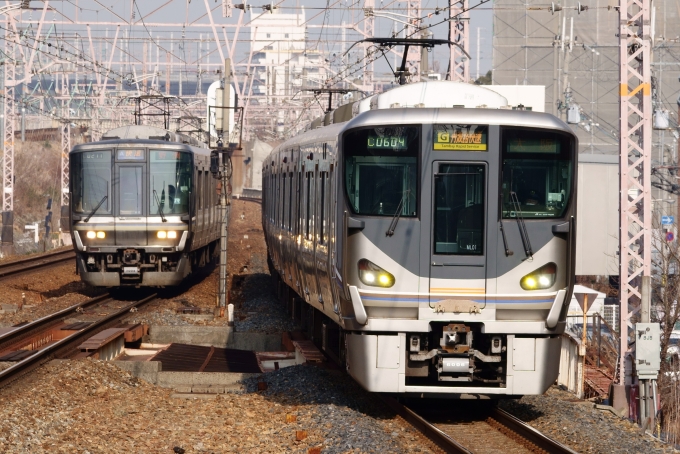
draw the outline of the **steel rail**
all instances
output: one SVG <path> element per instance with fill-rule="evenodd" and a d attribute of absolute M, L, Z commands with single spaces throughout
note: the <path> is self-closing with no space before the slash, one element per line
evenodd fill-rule
<path fill-rule="evenodd" d="M 262 200 L 261 198 L 253 197 L 241 196 L 237 198 L 232 197 L 232 200 L 236 200 L 236 201 L 240 200 L 250 202 L 259 203 L 257 204 L 262 204 Z"/>
<path fill-rule="evenodd" d="M 394 398 L 382 395 L 377 395 L 386 405 L 410 424 L 436 445 L 447 453 L 455 453 L 472 454 L 473 452 L 456 441 L 450 436 L 436 427 L 409 408 L 400 403 Z"/>
<path fill-rule="evenodd" d="M 554 454 L 577 454 L 577 452 L 543 434 L 529 425 L 504 410 L 499 408 L 495 408 L 492 413 L 491 417 L 501 424 L 530 442 L 549 453 Z"/>
<path fill-rule="evenodd" d="M 494 408 L 491 413 L 490 418 L 513 433 L 505 435 L 511 438 L 516 435 L 519 443 L 529 445 L 551 454 L 577 454 L 577 452 L 543 434 L 518 418 L 499 408 Z M 391 409 L 437 446 L 448 453 L 475 453 L 475 446 L 466 447 L 458 442 L 450 435 L 438 428 L 421 416 L 392 397 L 377 395 L 381 400 Z"/>
<path fill-rule="evenodd" d="M 6 386 L 20 377 L 52 359 L 59 358 L 65 358 L 84 341 L 94 335 L 116 324 L 128 314 L 131 309 L 142 305 L 156 298 L 158 294 L 154 294 L 132 303 L 122 308 L 110 315 L 92 323 L 91 325 L 67 337 L 47 346 L 21 361 L 5 370 L 0 372 L 0 388 Z"/>
<path fill-rule="evenodd" d="M 97 304 L 110 298 L 110 294 L 105 294 L 71 306 L 54 313 L 41 318 L 24 325 L 17 327 L 13 330 L 0 335 L 0 351 L 5 350 L 19 343 L 23 340 L 48 329 L 62 322 L 64 318 L 70 315 L 76 314 L 79 310 L 83 310 Z"/>
<path fill-rule="evenodd" d="M 15 261 L 4 263 L 0 263 L 0 280 L 16 275 L 42 268 L 48 267 L 53 265 L 75 259 L 75 252 L 72 250 L 66 250 L 37 256 Z"/>

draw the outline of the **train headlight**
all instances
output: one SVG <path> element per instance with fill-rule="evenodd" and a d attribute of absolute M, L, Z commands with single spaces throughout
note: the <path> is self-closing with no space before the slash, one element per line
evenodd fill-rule
<path fill-rule="evenodd" d="M 167 238 L 172 239 L 176 239 L 177 237 L 177 232 L 175 231 L 168 231 L 167 234 Z"/>
<path fill-rule="evenodd" d="M 177 232 L 175 231 L 158 231 L 157 234 L 157 238 L 162 239 L 167 239 L 165 238 L 172 239 L 176 239 L 177 237 Z"/>
<path fill-rule="evenodd" d="M 366 259 L 362 259 L 358 262 L 359 278 L 364 284 L 372 286 L 385 287 L 391 287 L 395 284 L 395 279 L 393 275 L 375 264 Z"/>
<path fill-rule="evenodd" d="M 100 231 L 96 233 L 96 237 L 100 239 L 104 239 L 106 236 L 105 232 L 101 231 Z"/>
<path fill-rule="evenodd" d="M 167 237 L 167 232 L 165 231 L 158 231 L 157 234 L 157 238 L 162 239 L 168 238 Z"/>
<path fill-rule="evenodd" d="M 534 290 L 547 289 L 553 286 L 555 282 L 557 269 L 556 264 L 551 262 L 524 276 L 519 282 L 523 290 Z"/>
<path fill-rule="evenodd" d="M 89 239 L 94 239 L 96 238 L 103 239 L 106 237 L 106 233 L 102 231 L 97 231 L 99 232 L 93 231 L 87 231 L 86 236 Z"/>

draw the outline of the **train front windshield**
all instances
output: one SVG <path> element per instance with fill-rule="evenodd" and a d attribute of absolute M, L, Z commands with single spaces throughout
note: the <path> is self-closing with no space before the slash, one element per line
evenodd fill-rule
<path fill-rule="evenodd" d="M 344 137 L 344 156 L 346 193 L 353 213 L 358 214 L 378 216 L 394 216 L 399 213 L 403 217 L 417 217 L 417 207 L 418 187 L 417 170 L 420 132 L 418 127 L 410 126 L 391 126 L 361 129 L 348 132 Z"/>
<path fill-rule="evenodd" d="M 111 191 L 112 156 L 111 151 L 92 151 L 94 152 L 73 153 L 70 158 L 70 162 L 72 179 L 73 211 L 77 213 L 89 213 L 101 203 L 96 214 L 111 214 L 112 201 L 110 196 Z"/>
<path fill-rule="evenodd" d="M 189 197 L 191 189 L 192 163 L 192 157 L 190 153 L 156 150 L 150 150 L 150 215 L 159 215 L 161 210 L 163 214 L 183 214 L 189 212 Z"/>
<path fill-rule="evenodd" d="M 526 218 L 557 218 L 562 217 L 568 206 L 572 190 L 573 164 L 575 144 L 573 139 L 566 134 L 553 131 L 521 128 L 503 128 L 501 135 L 502 171 L 502 218 L 514 218 L 520 215 Z"/>

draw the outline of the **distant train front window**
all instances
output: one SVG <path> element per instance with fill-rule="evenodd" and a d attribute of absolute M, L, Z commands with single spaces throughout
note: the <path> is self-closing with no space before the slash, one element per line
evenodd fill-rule
<path fill-rule="evenodd" d="M 73 195 L 72 207 L 75 213 L 89 213 L 101 203 L 97 211 L 98 215 L 111 213 L 112 200 L 110 196 L 112 160 L 111 151 L 90 151 L 92 152 L 73 153 L 70 159 L 72 191 Z"/>
<path fill-rule="evenodd" d="M 413 217 L 417 215 L 417 172 L 420 130 L 413 126 L 391 126 L 361 129 L 348 132 L 344 137 L 345 185 L 350 205 L 355 214 L 383 216 L 393 216 L 398 213 L 405 217 Z"/>
<path fill-rule="evenodd" d="M 150 215 L 159 215 L 161 210 L 164 215 L 189 213 L 189 197 L 191 189 L 192 167 L 192 158 L 189 153 L 160 150 L 151 150 L 150 171 Z"/>
<path fill-rule="evenodd" d="M 562 217 L 568 205 L 571 196 L 573 169 L 574 140 L 568 134 L 545 130 L 517 128 L 504 128 L 502 132 L 502 218 L 515 218 L 520 214 L 525 218 L 555 218 Z"/>

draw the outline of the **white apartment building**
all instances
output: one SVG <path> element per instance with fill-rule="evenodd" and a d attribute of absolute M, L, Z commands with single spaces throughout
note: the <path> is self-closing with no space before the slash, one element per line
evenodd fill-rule
<path fill-rule="evenodd" d="M 282 104 L 283 99 L 294 96 L 301 88 L 318 88 L 326 78 L 326 72 L 322 67 L 324 62 L 316 47 L 306 42 L 306 22 L 304 9 L 299 13 L 280 13 L 275 8 L 271 14 L 251 13 L 250 37 L 253 55 L 252 60 L 255 72 L 253 94 L 263 96 L 257 101 L 262 104 L 271 105 Z"/>

